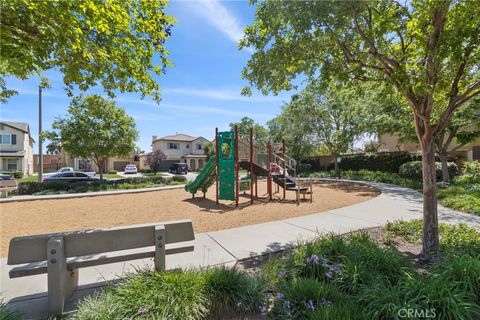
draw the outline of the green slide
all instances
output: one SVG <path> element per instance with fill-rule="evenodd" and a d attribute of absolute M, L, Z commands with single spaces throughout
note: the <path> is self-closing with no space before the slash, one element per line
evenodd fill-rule
<path fill-rule="evenodd" d="M 212 156 L 201 171 L 194 181 L 191 182 L 185 186 L 185 190 L 194 194 L 199 190 L 206 192 L 209 186 L 211 186 L 215 181 L 215 175 L 214 177 L 215 170 L 216 160 L 215 156 Z"/>

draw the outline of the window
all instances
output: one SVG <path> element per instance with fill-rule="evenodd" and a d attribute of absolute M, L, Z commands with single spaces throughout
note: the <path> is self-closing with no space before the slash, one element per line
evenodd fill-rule
<path fill-rule="evenodd" d="M 12 144 L 12 135 L 8 134 L 4 134 L 0 135 L 0 144 L 8 145 L 6 144 Z"/>
<path fill-rule="evenodd" d="M 176 143 L 169 142 L 167 145 L 167 149 L 179 149 L 179 145 L 180 144 Z"/>
<path fill-rule="evenodd" d="M 7 162 L 7 170 L 17 170 L 17 160 L 15 159 L 8 159 Z"/>
<path fill-rule="evenodd" d="M 186 148 L 189 149 L 190 145 L 188 144 L 186 144 Z"/>
<path fill-rule="evenodd" d="M 202 144 L 196 144 L 196 150 L 202 150 Z"/>
<path fill-rule="evenodd" d="M 80 172 L 75 172 L 74 175 L 75 173 L 75 177 L 81 177 L 85 178 L 89 176 L 88 175 L 84 173 Z"/>

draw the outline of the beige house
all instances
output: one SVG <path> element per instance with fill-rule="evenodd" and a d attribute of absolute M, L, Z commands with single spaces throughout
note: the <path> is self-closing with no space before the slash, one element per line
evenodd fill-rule
<path fill-rule="evenodd" d="M 206 156 L 203 149 L 204 144 L 209 141 L 202 137 L 195 137 L 184 134 L 176 134 L 158 138 L 157 136 L 153 136 L 152 141 L 152 151 L 161 150 L 167 157 L 162 166 L 161 170 L 168 170 L 171 164 L 180 162 L 187 163 L 190 171 L 197 171 L 202 169 L 205 164 Z"/>
<path fill-rule="evenodd" d="M 384 134 L 379 137 L 379 142 L 380 146 L 378 151 L 383 152 L 399 151 L 416 152 L 422 151 L 418 142 L 400 142 L 398 136 L 388 134 Z M 460 160 L 469 161 L 480 160 L 480 138 L 471 143 L 466 145 L 462 147 L 455 151 L 455 153 Z M 456 147 L 457 145 L 455 141 L 452 141 L 450 148 L 452 149 Z"/>
<path fill-rule="evenodd" d="M 0 121 L 0 171 L 21 171 L 25 175 L 29 175 L 33 173 L 33 146 L 34 140 L 31 136 L 28 123 L 19 122 Z"/>

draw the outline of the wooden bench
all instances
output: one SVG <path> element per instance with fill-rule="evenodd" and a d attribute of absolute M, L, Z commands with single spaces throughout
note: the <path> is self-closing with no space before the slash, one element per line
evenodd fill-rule
<path fill-rule="evenodd" d="M 193 251 L 194 247 L 186 242 L 166 249 L 166 245 L 190 241 L 195 239 L 191 220 L 180 220 L 170 222 L 127 226 L 104 229 L 100 229 L 17 237 L 10 240 L 7 265 L 27 264 L 13 268 L 9 273 L 10 278 L 15 278 L 47 273 L 48 281 L 48 308 L 49 316 L 61 316 L 65 305 L 78 284 L 78 269 L 93 266 L 153 257 L 156 270 L 160 271 L 165 270 L 165 256 L 167 255 Z M 145 250 L 130 250 L 142 248 Z"/>
<path fill-rule="evenodd" d="M 13 179 L 11 180 L 0 180 L 0 198 L 6 198 L 8 194 L 8 192 L 16 190 L 18 188 L 17 181 Z"/>

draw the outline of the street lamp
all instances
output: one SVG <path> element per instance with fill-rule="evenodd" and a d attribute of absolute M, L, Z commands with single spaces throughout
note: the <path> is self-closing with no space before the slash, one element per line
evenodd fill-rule
<path fill-rule="evenodd" d="M 42 133 L 42 90 L 45 88 L 50 88 L 51 86 L 46 77 L 41 77 L 39 87 L 39 138 L 38 142 L 39 150 L 38 174 L 38 181 L 42 183 L 43 169 L 43 148 L 42 144 L 43 140 Z"/>
<path fill-rule="evenodd" d="M 339 156 L 337 156 L 336 158 L 338 169 L 337 167 L 337 171 L 338 179 L 342 178 L 341 177 L 341 174 L 340 165 L 342 158 Z"/>

